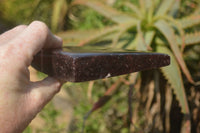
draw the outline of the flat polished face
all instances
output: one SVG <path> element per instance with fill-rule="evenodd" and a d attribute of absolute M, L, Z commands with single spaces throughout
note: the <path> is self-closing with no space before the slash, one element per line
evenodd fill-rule
<path fill-rule="evenodd" d="M 41 52 L 37 54 L 34 58 L 32 65 L 34 67 L 38 70 L 63 81 L 80 82 L 101 79 L 135 72 L 151 69 L 155 69 L 161 67 L 166 66 L 170 64 L 170 58 L 168 55 L 159 53 L 142 52 L 119 50 L 100 49 L 96 48 L 89 49 L 84 47 L 85 48 L 79 47 L 65 47 L 61 49 L 45 49 Z"/>
<path fill-rule="evenodd" d="M 96 47 L 87 46 L 85 47 L 86 46 L 82 47 L 71 46 L 67 47 L 62 47 L 62 51 L 66 52 L 77 53 L 131 53 L 135 52 L 138 53 L 138 51 L 131 50 L 121 49 L 116 49 L 110 48 L 106 47 L 108 48 Z"/>
<path fill-rule="evenodd" d="M 113 55 L 111 56 L 128 55 L 136 55 L 140 54 L 138 55 L 147 54 L 151 55 L 153 54 L 158 55 L 156 54 L 161 55 L 157 53 L 148 52 L 136 51 L 132 50 L 120 49 L 107 48 L 97 47 L 86 46 L 82 47 L 70 46 L 72 47 L 62 47 L 62 49 L 56 49 L 58 50 L 53 49 L 54 52 L 56 52 L 56 51 L 60 53 L 60 54 L 67 55 L 74 57 L 78 57 L 95 56 L 109 56 Z"/>

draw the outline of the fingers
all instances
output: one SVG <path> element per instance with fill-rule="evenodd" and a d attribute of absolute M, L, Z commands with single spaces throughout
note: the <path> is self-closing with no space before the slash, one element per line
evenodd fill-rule
<path fill-rule="evenodd" d="M 6 44 L 9 40 L 10 41 L 16 37 L 21 33 L 22 33 L 27 26 L 25 25 L 20 25 L 16 27 L 0 35 L 0 45 Z"/>
<path fill-rule="evenodd" d="M 16 45 L 17 43 L 22 50 L 22 51 L 28 59 L 31 62 L 34 55 L 39 52 L 42 48 L 58 48 L 62 46 L 62 39 L 52 34 L 48 28 L 43 22 L 35 21 L 34 21 L 19 35 L 17 39 L 13 41 L 15 44 Z"/>
<path fill-rule="evenodd" d="M 32 101 L 30 101 L 32 105 L 31 106 L 33 107 L 29 108 L 37 111 L 40 111 L 53 97 L 55 94 L 59 92 L 61 85 L 61 83 L 55 79 L 50 77 L 47 78 L 41 81 L 33 83 L 32 84 L 30 92 L 30 100 Z"/>

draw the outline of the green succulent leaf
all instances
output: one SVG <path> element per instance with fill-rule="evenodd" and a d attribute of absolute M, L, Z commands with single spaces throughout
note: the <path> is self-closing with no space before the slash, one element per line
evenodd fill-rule
<path fill-rule="evenodd" d="M 66 43 L 71 42 L 75 42 L 77 45 L 77 43 L 81 46 L 82 46 L 95 41 L 100 40 L 104 37 L 112 33 L 116 33 L 114 32 L 121 30 L 119 29 L 123 28 L 123 27 L 119 25 L 117 26 L 106 27 L 98 30 L 81 31 L 70 31 L 62 33 L 59 34 L 59 37 L 60 35 L 63 39 L 65 44 Z"/>
<path fill-rule="evenodd" d="M 128 15 L 120 12 L 113 8 L 104 4 L 103 3 L 96 0 L 76 0 L 71 4 L 74 5 L 83 5 L 91 8 L 99 13 L 104 16 L 116 23 L 120 24 L 135 23 L 137 22 L 137 20 L 131 16 Z"/>
<path fill-rule="evenodd" d="M 190 33 L 185 35 L 185 45 L 188 46 L 186 45 L 191 45 L 195 44 L 200 43 L 200 32 L 196 32 L 194 33 Z M 182 39 L 178 36 L 176 36 L 177 43 L 180 45 L 182 44 Z"/>
<path fill-rule="evenodd" d="M 178 22 L 180 21 L 178 21 L 172 17 L 168 16 L 164 16 L 163 18 L 168 21 L 172 23 L 169 23 L 173 26 L 175 27 L 173 28 L 176 28 L 178 32 L 179 33 L 182 40 L 181 51 L 183 51 L 185 46 L 185 33 L 183 28 L 182 28 L 180 23 Z"/>
<path fill-rule="evenodd" d="M 60 36 L 63 40 L 63 43 L 67 45 L 77 45 L 81 40 L 85 40 L 89 37 L 87 36 L 91 36 L 98 33 L 95 32 L 97 31 L 95 30 L 90 30 L 86 31 L 78 30 L 80 31 L 70 30 L 72 31 L 61 32 L 56 35 Z"/>
<path fill-rule="evenodd" d="M 178 100 L 180 104 L 182 111 L 184 114 L 188 114 L 190 113 L 189 108 L 187 101 L 187 98 L 185 93 L 185 89 L 184 87 L 182 78 L 178 63 L 177 62 L 173 54 L 167 47 L 163 46 L 158 46 L 157 48 L 157 52 L 164 53 L 168 54 L 169 55 L 171 60 L 171 64 L 169 66 L 161 68 L 161 70 L 168 81 L 171 85 Z"/>
<path fill-rule="evenodd" d="M 145 33 L 145 41 L 148 47 L 149 46 L 150 46 L 152 42 L 155 35 L 155 31 L 151 30 L 153 31 L 149 31 Z"/>
<path fill-rule="evenodd" d="M 162 20 L 160 20 L 155 23 L 155 27 L 162 33 L 168 42 L 177 60 L 181 67 L 189 82 L 194 83 L 194 82 L 188 69 L 186 65 L 180 50 L 177 43 L 176 42 L 176 38 L 173 30 L 166 21 Z"/>
<path fill-rule="evenodd" d="M 173 4 L 175 1 L 173 0 L 163 0 L 156 13 L 156 16 L 160 16 L 164 15 L 172 8 Z"/>
<path fill-rule="evenodd" d="M 134 38 L 132 38 L 128 44 L 128 45 L 125 46 L 126 49 L 129 49 L 134 50 L 132 49 L 136 50 L 137 50 L 137 49 L 139 42 L 138 43 L 140 36 L 139 38 L 139 34 L 137 33 Z"/>
<path fill-rule="evenodd" d="M 149 31 L 145 33 L 138 33 L 136 36 L 136 41 L 133 43 L 137 43 L 134 45 L 137 45 L 136 50 L 144 51 L 151 50 L 153 49 L 150 47 L 150 46 L 154 37 L 155 33 L 154 31 Z"/>
<path fill-rule="evenodd" d="M 146 9 L 145 5 L 145 1 L 143 0 L 139 0 L 139 4 L 141 13 L 144 14 Z"/>
<path fill-rule="evenodd" d="M 51 29 L 54 31 L 56 31 L 64 18 L 67 12 L 67 5 L 66 0 L 56 0 L 54 4 L 51 21 Z"/>
<path fill-rule="evenodd" d="M 143 51 L 147 50 L 146 43 L 145 41 L 143 32 L 141 28 L 141 21 L 139 21 L 137 25 L 137 39 L 138 41 L 137 50 Z"/>
<path fill-rule="evenodd" d="M 137 38 L 137 48 L 136 49 L 140 51 L 147 51 L 147 49 L 143 35 L 138 33 Z"/>
<path fill-rule="evenodd" d="M 169 12 L 170 15 L 172 16 L 176 16 L 177 13 L 179 9 L 181 4 L 181 0 L 176 0 Z"/>
<path fill-rule="evenodd" d="M 199 25 L 200 23 L 200 15 L 193 15 L 186 17 L 178 20 L 182 27 L 182 28 L 186 29 L 187 28 L 194 27 L 192 26 Z"/>
<path fill-rule="evenodd" d="M 142 16 L 142 13 L 141 13 L 139 8 L 135 5 L 130 2 L 127 2 L 127 1 L 123 3 L 126 7 L 130 8 L 136 15 L 138 18 Z"/>

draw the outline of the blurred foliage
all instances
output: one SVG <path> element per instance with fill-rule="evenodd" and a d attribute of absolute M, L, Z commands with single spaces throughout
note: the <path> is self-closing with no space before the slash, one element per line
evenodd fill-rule
<path fill-rule="evenodd" d="M 117 1 L 111 4 L 107 1 L 87 0 L 74 0 L 71 4 L 70 8 L 80 6 L 84 6 L 94 10 L 108 19 L 113 22 L 111 25 L 107 25 L 99 30 L 95 30 L 82 32 L 77 31 L 67 32 L 60 34 L 64 39 L 67 44 L 72 44 L 79 43 L 80 46 L 94 44 L 98 45 L 107 43 L 108 48 L 113 47 L 156 52 L 167 53 L 171 58 L 171 65 L 168 67 L 161 68 L 161 71 L 173 90 L 173 92 L 180 105 L 183 118 L 181 129 L 182 132 L 190 132 L 191 126 L 190 115 L 190 111 L 185 90 L 183 79 L 185 76 L 191 85 L 199 85 L 193 79 L 184 59 L 184 49 L 190 45 L 192 45 L 200 43 L 199 36 L 199 30 L 192 30 L 200 25 L 200 8 L 197 1 L 192 1 L 188 2 L 184 1 L 166 0 L 156 0 L 152 1 L 146 0 L 140 0 L 139 2 L 123 1 Z M 162 125 L 163 129 L 158 125 L 155 124 L 153 129 L 156 128 L 161 131 L 165 131 L 170 129 L 165 129 L 167 125 Z M 171 97 L 174 99 L 173 95 L 168 94 L 156 100 L 168 99 L 164 97 Z M 156 80 L 154 87 L 159 86 L 159 80 Z M 101 104 L 101 97 L 97 104 Z M 182 9 L 186 10 L 188 8 L 189 10 L 183 12 Z M 161 120 L 161 123 L 166 123 L 165 121 Z M 183 3 L 184 8 L 180 7 Z M 89 34 L 87 35 L 83 37 L 83 34 Z M 166 100 L 163 104 L 167 104 Z M 162 110 L 165 106 L 161 106 Z M 162 86 L 166 88 L 168 86 Z M 90 110 L 94 112 L 94 109 Z M 96 104 L 92 107 L 96 106 Z"/>
<path fill-rule="evenodd" d="M 1 9 L 1 17 L 6 20 L 9 21 L 10 21 L 16 24 L 27 24 L 36 19 L 43 21 L 48 24 L 50 23 L 50 19 L 53 0 L 15 0 L 9 0 L 11 1 L 2 0 L 0 5 Z"/>
<path fill-rule="evenodd" d="M 137 79 L 132 75 L 86 83 L 76 84 L 69 83 L 64 86 L 73 100 L 74 110 L 74 118 L 72 123 L 69 127 L 69 132 L 81 132 L 82 128 L 83 118 L 90 109 L 91 112 L 100 109 L 88 118 L 85 124 L 85 132 L 114 132 L 118 133 L 137 132 L 145 133 L 150 132 L 199 132 L 200 124 L 198 116 L 200 111 L 199 97 L 200 61 L 200 51 L 199 47 L 200 39 L 200 8 L 198 0 L 123 0 L 22 0 L 2 0 L 0 6 L 0 20 L 10 23 L 14 25 L 21 24 L 27 24 L 34 20 L 39 20 L 43 21 L 56 33 L 63 38 L 65 45 L 97 45 L 110 48 L 114 47 L 138 50 L 166 53 L 171 56 L 171 65 L 160 70 L 147 71 L 139 73 Z M 41 113 L 48 126 L 41 132 L 59 132 L 61 128 L 53 122 L 59 113 L 55 111 L 53 105 L 49 104 Z M 109 96 L 109 99 L 102 105 L 97 108 L 93 109 L 95 105 L 98 105 L 102 96 Z M 128 98 L 127 92 L 130 96 L 131 86 L 133 86 L 132 96 Z M 31 132 L 30 126 L 25 132 Z M 116 86 L 112 87 L 116 82 L 120 82 Z M 112 94 L 108 94 L 109 90 L 112 90 Z M 132 101 L 131 103 L 126 101 Z"/>
<path fill-rule="evenodd" d="M 31 130 L 33 129 L 29 126 L 28 126 L 24 132 L 25 133 L 30 133 L 34 132 L 39 133 L 60 133 L 65 131 L 65 126 L 67 125 L 59 124 L 57 122 L 57 118 L 60 114 L 61 113 L 57 110 L 55 108 L 52 102 L 48 103 L 45 107 L 38 115 L 42 118 L 43 122 L 44 123 L 40 123 L 44 125 L 42 126 L 46 128 L 38 129 Z"/>
<path fill-rule="evenodd" d="M 85 128 L 84 131 L 87 132 L 103 132 L 107 133 L 112 132 L 121 132 L 122 130 L 126 131 L 126 126 L 124 125 L 124 121 L 126 121 L 125 115 L 128 107 L 126 95 L 128 90 L 126 85 L 122 84 L 115 93 L 110 101 L 104 106 L 96 112 L 98 114 L 94 115 L 91 115 L 85 124 Z M 72 123 L 73 123 L 70 127 L 69 132 L 77 132 L 77 133 L 82 131 L 83 121 L 83 117 L 85 116 L 86 112 L 90 110 L 92 105 L 102 96 L 107 89 L 107 87 L 114 83 L 117 79 L 117 78 L 112 79 L 114 80 L 99 81 L 95 81 L 91 88 L 89 87 L 91 87 L 88 83 L 72 84 L 67 84 L 65 87 L 67 91 L 72 97 L 72 99 L 74 103 L 75 111 L 74 113 L 75 117 Z M 78 99 L 76 98 L 79 97 Z"/>

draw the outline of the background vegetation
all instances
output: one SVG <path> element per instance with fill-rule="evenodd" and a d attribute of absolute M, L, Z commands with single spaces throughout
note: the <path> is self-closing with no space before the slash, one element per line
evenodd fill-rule
<path fill-rule="evenodd" d="M 0 6 L 0 32 L 19 24 L 28 24 L 34 20 L 40 20 L 45 22 L 51 29 L 55 33 L 62 37 L 66 46 L 71 45 L 77 45 L 81 46 L 86 45 L 121 48 L 166 53 L 171 56 L 171 65 L 161 69 L 141 72 L 109 79 L 76 84 L 70 83 L 65 84 L 63 88 L 70 96 L 71 105 L 74 109 L 71 124 L 67 125 L 60 124 L 57 120 L 62 110 L 57 110 L 52 102 L 41 112 L 40 116 L 43 120 L 44 124 L 43 128 L 39 129 L 34 129 L 30 125 L 25 132 L 80 132 L 83 130 L 86 132 L 112 132 L 121 133 L 134 132 L 138 133 L 163 132 L 200 133 L 200 86 L 199 82 L 200 78 L 200 16 L 200 4 L 198 0 L 133 0 L 56 0 L 9 0 L 11 1 L 2 0 Z M 88 118 L 83 129 L 83 119 Z"/>

